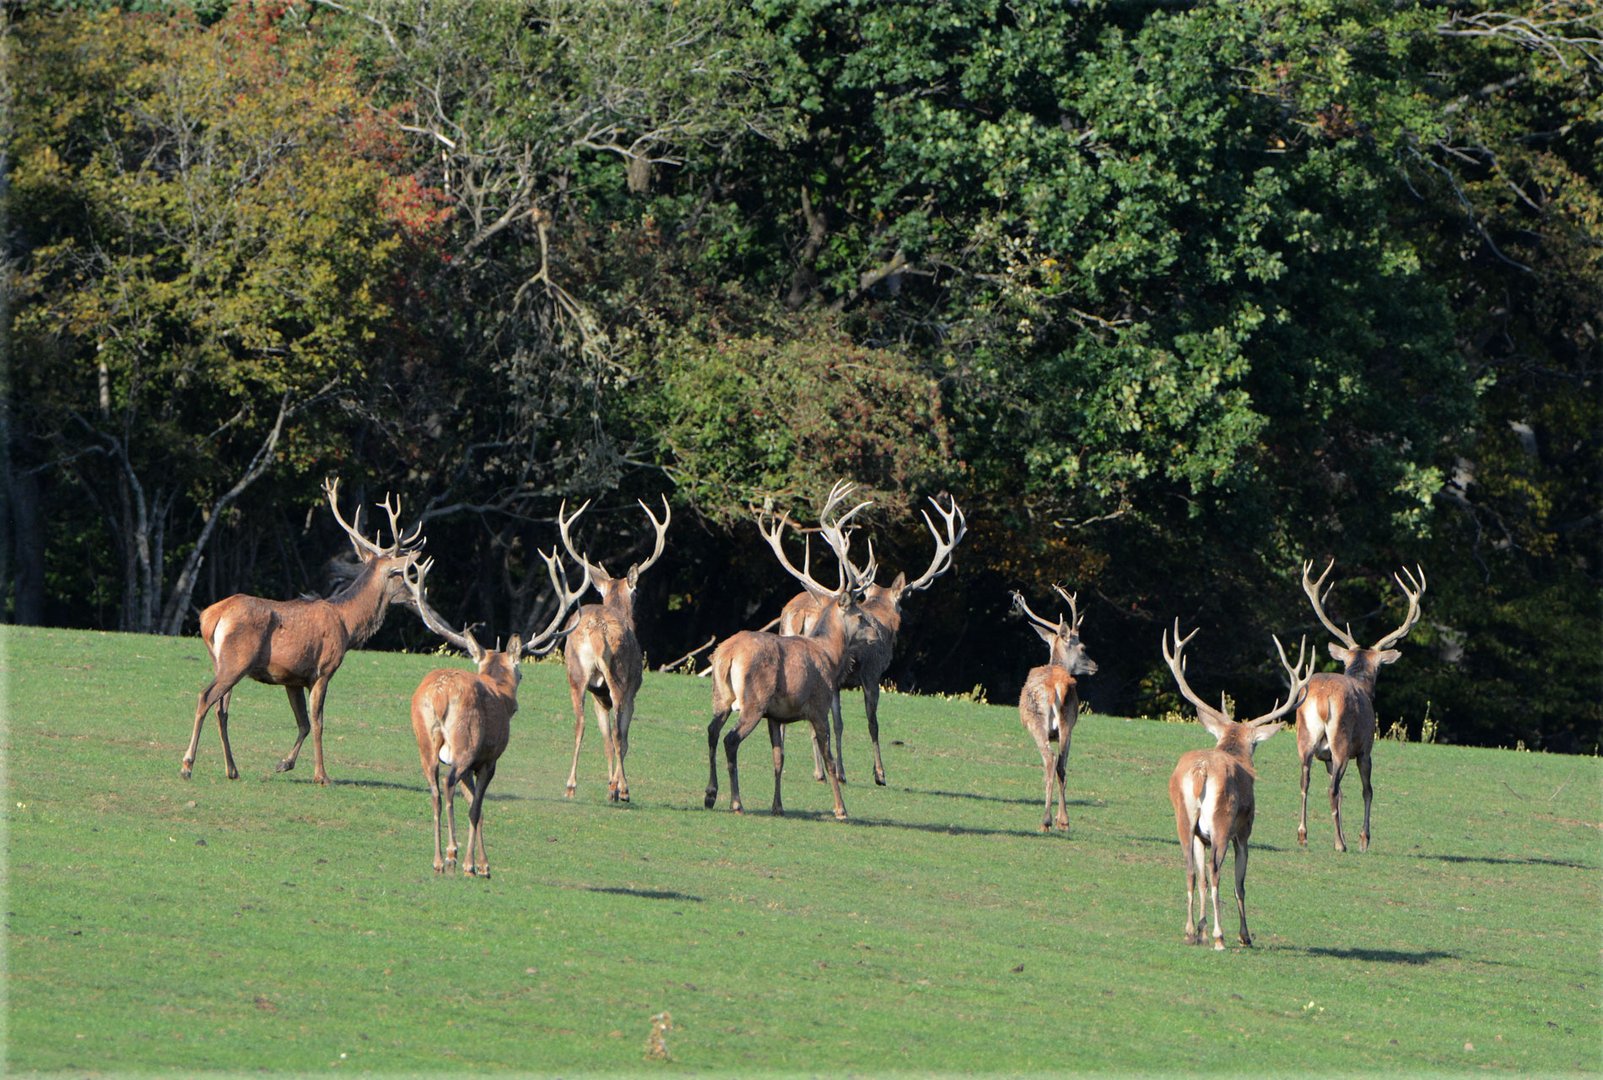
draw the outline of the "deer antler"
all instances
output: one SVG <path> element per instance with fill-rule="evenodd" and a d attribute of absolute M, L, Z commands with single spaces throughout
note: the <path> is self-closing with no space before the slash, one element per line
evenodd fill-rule
<path fill-rule="evenodd" d="M 929 566 L 923 574 L 906 584 L 904 591 L 911 592 L 925 589 L 937 578 L 950 569 L 954 549 L 966 533 L 966 519 L 952 495 L 946 494 L 951 509 L 943 509 L 937 499 L 932 496 L 929 500 L 943 521 L 945 536 L 936 528 L 927 511 L 919 511 L 935 541 L 936 549 Z"/>
<path fill-rule="evenodd" d="M 561 639 L 577 625 L 577 619 L 563 627 L 569 610 L 591 585 L 591 574 L 586 564 L 583 580 L 576 590 L 569 586 L 565 566 L 554 548 L 550 554 L 540 551 L 540 556 L 546 563 L 556 598 L 556 607 L 551 619 L 544 629 L 534 633 L 532 624 L 523 644 L 521 654 L 527 656 L 541 656 L 551 651 Z"/>
<path fill-rule="evenodd" d="M 1071 594 L 1060 583 L 1054 583 L 1052 587 L 1070 606 L 1070 626 L 1072 630 L 1078 631 L 1084 616 L 1079 614 L 1077 608 L 1077 593 Z"/>
<path fill-rule="evenodd" d="M 630 574 L 634 578 L 646 570 L 658 560 L 664 551 L 666 534 L 671 518 L 671 509 L 665 494 L 661 496 L 664 507 L 664 517 L 659 521 L 643 500 L 636 500 L 652 523 L 656 535 L 653 552 L 646 560 L 631 567 Z"/>
<path fill-rule="evenodd" d="M 381 547 L 364 536 L 361 529 L 362 509 L 359 504 L 356 513 L 356 525 L 347 522 L 338 508 L 339 478 L 326 478 L 323 484 L 323 490 L 335 519 L 346 533 L 358 557 L 389 557 L 422 545 L 418 542 L 422 532 L 421 520 L 409 535 L 403 536 L 400 526 L 401 507 L 399 497 L 387 494 L 382 505 L 389 517 L 391 533 L 395 541 L 388 547 Z"/>
<path fill-rule="evenodd" d="M 1049 620 L 1040 616 L 1029 607 L 1021 592 L 1013 589 L 1012 594 L 1015 608 L 1027 617 L 1033 624 L 1042 629 L 1055 631 L 1061 629 L 1063 625 L 1061 618 L 1057 620 Z"/>
<path fill-rule="evenodd" d="M 1350 631 L 1350 627 L 1345 631 L 1337 627 L 1324 611 L 1323 600 L 1334 586 L 1324 587 L 1324 583 L 1334 566 L 1333 557 L 1326 569 L 1315 582 L 1310 582 L 1309 573 L 1313 564 L 1311 561 L 1305 561 L 1302 572 L 1302 586 L 1310 601 L 1317 617 L 1330 633 L 1343 643 L 1347 649 L 1356 650 L 1360 647 Z"/>
<path fill-rule="evenodd" d="M 560 538 L 569 555 L 585 569 L 587 579 L 600 583 L 611 578 L 599 564 L 593 564 L 588 561 L 585 555 L 578 551 L 571 540 L 570 527 L 588 508 L 590 501 L 586 500 L 571 517 L 565 516 L 566 499 L 559 506 L 558 521 Z"/>
<path fill-rule="evenodd" d="M 1401 626 L 1378 641 L 1374 647 L 1377 650 L 1386 649 L 1406 636 L 1420 617 L 1419 600 L 1426 588 L 1426 579 L 1422 567 L 1416 566 L 1417 578 L 1405 566 L 1401 571 L 1401 576 L 1394 574 L 1394 579 L 1408 600 L 1408 611 Z M 1403 577 L 1408 578 L 1405 584 Z"/>
<path fill-rule="evenodd" d="M 784 553 L 781 538 L 789 518 L 782 514 L 772 518 L 766 513 L 758 515 L 758 528 L 785 570 L 815 596 L 838 596 L 849 587 L 860 587 L 858 568 L 852 565 L 849 556 L 849 535 L 845 527 L 852 517 L 870 505 L 872 501 L 865 501 L 828 521 L 828 514 L 844 500 L 855 486 L 841 480 L 836 484 L 821 513 L 819 531 L 839 562 L 839 583 L 832 589 L 821 585 L 810 575 L 810 543 L 807 548 L 806 569 L 798 570 Z"/>
<path fill-rule="evenodd" d="M 1197 633 L 1196 629 L 1182 639 L 1179 633 L 1179 620 L 1177 616 L 1173 630 L 1175 645 L 1171 652 L 1168 630 L 1164 632 L 1162 648 L 1164 657 L 1183 696 L 1194 705 L 1204 726 L 1212 730 L 1231 721 L 1228 713 L 1208 705 L 1190 688 L 1184 674 L 1185 664 L 1182 650 Z"/>
<path fill-rule="evenodd" d="M 1305 660 L 1306 636 L 1300 640 L 1298 660 L 1295 665 L 1289 663 L 1277 635 L 1273 639 L 1282 665 L 1290 680 L 1290 690 L 1284 703 L 1277 702 L 1271 711 L 1246 722 L 1249 726 L 1262 726 L 1293 710 L 1300 705 L 1305 696 L 1307 684 L 1313 672 L 1314 655 L 1310 653 Z"/>
<path fill-rule="evenodd" d="M 434 562 L 431 558 L 408 566 L 403 570 L 407 586 L 412 595 L 417 611 L 428 629 L 448 642 L 467 653 L 476 663 L 484 656 L 484 650 L 473 635 L 470 627 L 458 632 L 450 628 L 444 619 L 427 603 L 424 581 Z"/>

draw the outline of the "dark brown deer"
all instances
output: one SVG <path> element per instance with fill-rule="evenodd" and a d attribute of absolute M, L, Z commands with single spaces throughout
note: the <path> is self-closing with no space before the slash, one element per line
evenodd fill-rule
<path fill-rule="evenodd" d="M 338 480 L 329 480 L 322 487 L 336 520 L 346 533 L 362 565 L 357 577 L 333 598 L 275 601 L 239 593 L 209 606 L 201 613 L 200 630 L 214 666 L 214 679 L 199 695 L 191 740 L 182 760 L 181 777 L 190 778 L 206 713 L 215 704 L 228 779 L 239 778 L 228 737 L 228 718 L 233 688 L 244 678 L 285 687 L 299 732 L 294 745 L 276 767 L 277 772 L 292 770 L 309 732 L 314 746 L 314 783 L 328 785 L 322 741 L 324 703 L 329 681 L 350 649 L 360 646 L 381 627 L 390 603 L 408 598 L 404 575 L 422 547 L 421 524 L 403 537 L 399 526 L 400 504 L 387 498 L 383 506 L 388 515 L 393 542 L 384 548 L 362 536 L 360 508 L 355 526 L 345 521 L 338 508 Z"/>
<path fill-rule="evenodd" d="M 672 512 L 664 495 L 664 516 L 659 521 L 642 500 L 640 505 L 655 529 L 655 543 L 650 557 L 631 566 L 623 577 L 615 577 L 575 549 L 569 529 L 589 505 L 588 500 L 570 517 L 565 516 L 565 501 L 559 509 L 559 532 L 568 554 L 582 565 L 601 596 L 600 603 L 580 607 L 577 623 L 563 646 L 575 722 L 575 749 L 564 797 L 572 798 L 576 791 L 578 762 L 584 734 L 583 700 L 586 692 L 591 693 L 607 766 L 609 801 L 630 802 L 630 793 L 624 765 L 636 697 L 642 682 L 643 656 L 636 632 L 634 603 L 640 575 L 657 562 L 663 552 Z"/>
<path fill-rule="evenodd" d="M 1079 633 L 1083 617 L 1077 611 L 1077 595 L 1069 593 L 1057 584 L 1053 588 L 1069 605 L 1070 615 L 1053 623 L 1034 613 L 1017 590 L 1012 594 L 1016 605 L 1049 648 L 1048 663 L 1031 669 L 1020 694 L 1019 709 L 1022 724 L 1035 741 L 1043 763 L 1044 808 L 1041 832 L 1052 830 L 1052 799 L 1055 785 L 1058 797 L 1057 828 L 1068 830 L 1066 806 L 1066 765 L 1069 755 L 1072 732 L 1078 718 L 1079 702 L 1076 676 L 1095 674 L 1098 665 L 1087 655 Z"/>
<path fill-rule="evenodd" d="M 1361 852 L 1369 847 L 1372 793 L 1371 770 L 1376 724 L 1374 697 L 1378 669 L 1401 658 L 1391 647 L 1405 637 L 1420 617 L 1419 601 L 1427 585 L 1421 567 L 1417 577 L 1406 568 L 1393 577 L 1408 601 L 1408 610 L 1402 625 L 1366 649 L 1359 645 L 1349 629 L 1339 629 L 1324 611 L 1323 602 L 1330 590 L 1323 585 L 1334 566 L 1333 559 L 1316 582 L 1309 579 L 1312 562 L 1303 565 L 1302 586 L 1320 622 L 1341 642 L 1328 644 L 1330 655 L 1343 664 L 1344 672 L 1314 674 L 1305 701 L 1296 713 L 1297 746 L 1301 770 L 1301 806 L 1298 831 L 1299 845 L 1307 844 L 1306 813 L 1312 761 L 1316 756 L 1325 763 L 1330 779 L 1329 797 L 1335 832 L 1334 845 L 1338 851 L 1347 851 L 1342 828 L 1340 784 L 1349 762 L 1356 762 L 1362 785 L 1364 819 L 1359 838 Z"/>
<path fill-rule="evenodd" d="M 896 638 L 902 623 L 902 602 L 907 595 L 926 589 L 950 568 L 953 552 L 967 530 L 962 510 L 948 494 L 948 509 L 933 498 L 929 500 L 942 520 L 942 528 L 937 529 L 927 511 L 920 511 L 935 542 L 935 551 L 927 570 L 910 582 L 902 572 L 885 587 L 872 582 L 877 568 L 870 549 L 867 564 L 852 571 L 855 577 L 868 581 L 862 605 L 864 620 L 849 646 L 849 665 L 842 689 L 862 687 L 872 749 L 875 784 L 886 785 L 886 776 L 881 753 L 877 710 L 882 680 L 892 661 Z M 782 610 L 779 632 L 797 636 L 808 632 L 822 609 L 818 600 L 805 590 L 791 599 Z M 836 775 L 845 783 L 843 756 L 843 729 L 838 692 L 832 706 Z M 844 499 L 855 486 L 842 480 L 831 493 L 830 506 Z M 814 779 L 825 778 L 822 755 L 814 743 Z"/>
<path fill-rule="evenodd" d="M 738 783 L 737 749 L 761 719 L 767 718 L 774 763 L 773 815 L 782 815 L 781 780 L 783 757 L 782 725 L 799 720 L 808 722 L 823 754 L 833 793 L 835 818 L 846 818 L 838 773 L 828 754 L 830 711 L 847 668 L 849 641 L 864 617 L 856 594 L 861 585 L 852 578 L 845 524 L 868 503 L 864 503 L 821 527 L 822 534 L 839 561 L 839 584 L 832 590 L 816 582 L 807 570 L 797 570 L 786 555 L 781 542 L 785 519 L 759 518 L 759 529 L 783 567 L 820 601 L 821 613 L 803 636 L 785 636 L 759 631 L 742 631 L 720 643 L 712 655 L 713 715 L 707 730 L 710 775 L 703 805 L 713 808 L 718 792 L 716 753 L 719 735 L 732 712 L 740 713 L 738 724 L 723 738 L 731 789 L 731 808 L 737 813 L 744 811 Z"/>
<path fill-rule="evenodd" d="M 463 873 L 491 877 L 483 839 L 482 814 L 489 786 L 509 739 L 511 718 L 516 712 L 522 657 L 548 654 L 566 632 L 562 625 L 570 608 L 590 583 L 587 576 L 577 590 L 571 589 L 556 552 L 543 554 L 555 594 L 555 610 L 548 624 L 538 632 L 531 626 L 526 637 L 514 634 L 505 650 L 482 648 L 469 627 L 457 632 L 426 602 L 425 579 L 433 560 L 423 561 L 407 579 L 414 604 L 428 629 L 469 655 L 477 670 L 435 669 L 422 679 L 411 700 L 411 722 L 433 807 L 434 871 L 439 874 L 456 864 L 458 849 L 454 825 L 454 796 L 459 781 L 468 794 L 470 828 Z M 444 793 L 449 842 L 442 859 L 440 836 L 441 798 L 439 766 L 449 766 Z"/>
<path fill-rule="evenodd" d="M 1269 712 L 1246 722 L 1235 722 L 1222 696 L 1219 709 L 1208 706 L 1187 684 L 1182 651 L 1197 631 L 1181 639 L 1178 618 L 1174 628 L 1175 645 L 1171 652 L 1167 631 L 1163 640 L 1163 653 L 1182 694 L 1196 707 L 1199 721 L 1217 740 L 1216 747 L 1183 754 L 1169 780 L 1169 792 L 1186 867 L 1187 909 L 1183 940 L 1192 945 L 1205 940 L 1193 906 L 1195 900 L 1205 923 L 1209 897 L 1203 893 L 1211 891 L 1214 949 L 1224 950 L 1218 902 L 1218 885 L 1227 843 L 1234 848 L 1235 891 L 1240 919 L 1239 940 L 1244 947 L 1252 944 L 1245 911 L 1245 881 L 1250 837 L 1255 817 L 1253 753 L 1256 745 L 1285 727 L 1276 721 L 1297 706 L 1306 691 L 1313 660 L 1303 639 L 1296 664 L 1289 663 L 1277 637 L 1273 640 L 1291 684 L 1285 703 L 1278 702 Z"/>

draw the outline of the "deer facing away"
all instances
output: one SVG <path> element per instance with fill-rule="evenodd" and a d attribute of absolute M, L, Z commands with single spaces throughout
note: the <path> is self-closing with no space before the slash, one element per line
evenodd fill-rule
<path fill-rule="evenodd" d="M 338 480 L 328 480 L 322 488 L 335 518 L 347 535 L 363 567 L 354 580 L 332 599 L 270 600 L 239 593 L 206 607 L 200 617 L 200 631 L 214 667 L 214 678 L 199 695 L 191 739 L 182 761 L 180 775 L 187 780 L 191 775 L 205 714 L 215 704 L 228 779 L 239 778 L 229 741 L 228 719 L 234 687 L 244 678 L 285 687 L 298 729 L 297 740 L 276 768 L 279 773 L 293 769 L 308 733 L 313 737 L 315 783 L 328 785 L 322 742 L 324 703 L 328 685 L 349 650 L 368 640 L 382 626 L 389 604 L 408 598 L 404 578 L 422 546 L 420 525 L 404 537 L 399 529 L 400 502 L 385 502 L 393 542 L 384 548 L 362 536 L 360 508 L 355 525 L 345 522 L 338 508 Z"/>
<path fill-rule="evenodd" d="M 489 878 L 490 870 L 484 848 L 482 814 L 489 784 L 509 740 L 511 718 L 516 712 L 522 657 L 548 654 L 565 633 L 561 625 L 573 603 L 588 585 L 588 577 L 577 590 L 570 589 L 556 553 L 544 555 L 556 599 L 555 612 L 545 629 L 511 637 L 506 650 L 482 648 L 469 627 L 457 632 L 427 603 L 424 582 L 433 560 L 417 565 L 407 581 L 414 603 L 428 629 L 469 654 L 477 670 L 435 669 L 422 679 L 411 700 L 411 722 L 433 808 L 434 872 L 442 873 L 457 862 L 458 848 L 454 823 L 454 795 L 459 781 L 468 794 L 470 827 L 463 873 Z M 442 764 L 450 768 L 443 787 L 449 842 L 442 859 L 440 832 L 442 793 L 438 770 Z"/>
<path fill-rule="evenodd" d="M 1187 909 L 1184 937 L 1187 944 L 1200 944 L 1211 892 L 1214 949 L 1224 950 L 1217 891 L 1227 844 L 1234 849 L 1235 892 L 1240 920 L 1239 939 L 1243 946 L 1252 945 L 1245 909 L 1245 887 L 1249 842 L 1255 817 L 1253 753 L 1256 745 L 1284 728 L 1277 720 L 1297 706 L 1305 692 L 1312 667 L 1312 655 L 1305 657 L 1306 639 L 1300 644 L 1297 664 L 1289 663 L 1277 637 L 1273 640 L 1291 684 L 1287 698 L 1265 714 L 1244 722 L 1235 722 L 1222 698 L 1218 709 L 1208 705 L 1187 685 L 1183 649 L 1197 631 L 1181 639 L 1177 618 L 1172 651 L 1166 631 L 1163 640 L 1163 654 L 1183 696 L 1196 707 L 1199 721 L 1217 740 L 1215 748 L 1191 751 L 1181 756 L 1168 784 L 1186 869 Z M 1195 900 L 1202 918 L 1196 919 Z"/>
<path fill-rule="evenodd" d="M 840 567 L 838 587 L 830 590 L 793 565 L 782 548 L 783 517 L 770 525 L 766 518 L 759 521 L 760 530 L 783 567 L 821 602 L 821 614 L 807 634 L 787 637 L 760 631 L 742 631 L 719 643 L 712 656 L 713 714 L 707 730 L 709 777 L 703 805 L 713 808 L 718 792 L 716 753 L 719 735 L 732 712 L 739 712 L 739 723 L 723 738 L 731 791 L 731 810 L 743 812 L 738 780 L 737 749 L 761 719 L 767 718 L 774 765 L 773 815 L 782 815 L 781 780 L 784 756 L 781 725 L 799 720 L 808 722 L 824 754 L 837 820 L 846 818 L 838 773 L 829 754 L 829 716 L 847 667 L 849 640 L 864 617 L 857 598 L 858 585 L 850 575 L 845 525 L 866 503 L 822 526 L 823 537 L 836 554 Z"/>
<path fill-rule="evenodd" d="M 1020 592 L 1012 593 L 1015 605 L 1030 621 L 1032 627 L 1049 647 L 1048 663 L 1029 670 L 1018 704 L 1022 724 L 1035 741 L 1043 763 L 1044 810 L 1041 832 L 1050 832 L 1053 822 L 1051 811 L 1054 786 L 1058 796 L 1057 828 L 1067 831 L 1068 825 L 1066 806 L 1066 769 L 1072 733 L 1078 718 L 1079 704 L 1076 676 L 1095 674 L 1098 665 L 1088 656 L 1080 636 L 1082 617 L 1077 610 L 1077 596 L 1054 584 L 1054 589 L 1069 604 L 1070 616 L 1053 623 L 1031 611 Z"/>
<path fill-rule="evenodd" d="M 642 562 L 631 565 L 625 576 L 615 577 L 580 553 L 571 541 L 570 528 L 590 504 L 582 504 L 571 517 L 565 517 L 565 502 L 559 510 L 559 531 L 568 555 L 581 564 L 601 595 L 600 603 L 581 606 L 576 625 L 563 646 L 575 722 L 575 748 L 564 797 L 572 798 L 576 791 L 578 762 L 584 734 L 583 700 L 587 691 L 592 697 L 607 766 L 609 801 L 630 802 L 630 793 L 624 765 L 636 697 L 642 682 L 643 654 L 636 633 L 634 603 L 640 575 L 662 556 L 672 513 L 664 496 L 664 514 L 660 521 L 643 501 L 639 503 L 655 530 L 653 553 Z"/>
<path fill-rule="evenodd" d="M 943 523 L 938 530 L 927 511 L 920 511 L 936 545 L 928 569 L 910 582 L 902 572 L 887 586 L 872 582 L 876 572 L 871 547 L 867 566 L 853 569 L 854 576 L 867 582 L 861 606 L 864 618 L 850 642 L 848 667 L 842 689 L 861 687 L 873 753 L 873 773 L 876 785 L 887 784 L 879 740 L 878 705 L 882 680 L 893 659 L 896 638 L 902 623 L 902 603 L 907 595 L 926 589 L 951 567 L 953 551 L 966 533 L 966 521 L 956 502 L 948 496 L 948 509 L 933 498 L 929 500 Z M 789 600 L 781 613 L 780 634 L 799 635 L 808 632 L 823 610 L 819 600 L 805 590 Z M 835 770 L 842 783 L 846 780 L 843 759 L 843 728 L 838 690 L 832 704 Z M 843 481 L 836 484 L 825 510 L 846 497 L 854 486 Z M 822 781 L 826 773 L 817 741 L 813 742 L 814 778 Z"/>
<path fill-rule="evenodd" d="M 1302 586 L 1321 624 L 1341 642 L 1328 644 L 1330 655 L 1345 666 L 1342 673 L 1318 673 L 1311 678 L 1307 698 L 1296 713 L 1297 746 L 1300 765 L 1301 803 L 1297 842 L 1307 845 L 1306 811 L 1312 760 L 1317 757 L 1324 762 L 1330 777 L 1329 797 L 1335 832 L 1334 845 L 1339 852 L 1347 850 L 1342 829 L 1340 784 L 1349 762 L 1357 763 L 1362 786 L 1364 821 L 1359 837 L 1360 851 L 1366 851 L 1370 841 L 1370 817 L 1372 797 L 1371 768 L 1376 725 L 1374 705 L 1375 688 L 1379 667 L 1399 660 L 1401 654 L 1390 647 L 1407 635 L 1420 617 L 1419 601 L 1426 588 L 1425 572 L 1417 568 L 1417 577 L 1406 568 L 1393 577 L 1409 603 L 1403 624 L 1367 649 L 1360 646 L 1349 630 L 1339 629 L 1324 611 L 1323 602 L 1332 587 L 1323 586 L 1334 565 L 1333 559 L 1316 582 L 1308 580 L 1312 562 L 1303 565 Z"/>

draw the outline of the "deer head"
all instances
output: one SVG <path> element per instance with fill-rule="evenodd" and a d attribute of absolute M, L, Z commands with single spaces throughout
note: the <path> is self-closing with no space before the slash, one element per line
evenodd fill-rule
<path fill-rule="evenodd" d="M 570 528 L 590 505 L 588 499 L 570 516 L 565 515 L 565 499 L 559 508 L 558 522 L 561 539 L 569 555 L 585 569 L 587 577 L 597 588 L 604 606 L 626 606 L 631 611 L 640 575 L 658 561 L 664 551 L 666 533 L 671 521 L 671 509 L 664 494 L 663 498 L 664 514 L 660 521 L 642 499 L 637 501 L 655 529 L 654 549 L 646 560 L 631 565 L 623 577 L 614 577 L 599 564 L 590 562 L 585 555 L 578 551 L 571 540 Z"/>
<path fill-rule="evenodd" d="M 929 500 L 943 524 L 938 529 L 928 511 L 920 510 L 921 515 L 934 540 L 935 550 L 928 568 L 910 582 L 902 572 L 887 586 L 874 583 L 878 570 L 871 539 L 868 544 L 868 560 L 863 566 L 854 568 L 856 575 L 866 580 L 865 599 L 885 599 L 899 612 L 901 603 L 906 594 L 924 590 L 950 569 L 954 550 L 966 534 L 966 521 L 960 508 L 948 493 L 946 508 L 933 496 Z"/>
<path fill-rule="evenodd" d="M 505 649 L 487 650 L 476 640 L 472 624 L 457 632 L 427 603 L 425 581 L 434 560 L 428 559 L 409 567 L 405 575 L 405 582 L 411 601 L 429 630 L 468 654 L 483 675 L 498 665 L 510 664 L 514 683 L 519 679 L 518 661 L 527 656 L 540 656 L 550 652 L 573 626 L 563 625 L 569 610 L 590 585 L 588 571 L 577 589 L 570 587 L 565 567 L 554 549 L 550 554 L 540 552 L 551 580 L 555 601 L 555 609 L 550 621 L 538 630 L 531 624 L 523 634 L 513 634 Z"/>
<path fill-rule="evenodd" d="M 1372 683 L 1380 666 L 1395 662 L 1402 654 L 1391 647 L 1407 635 L 1420 617 L 1419 601 L 1426 588 L 1426 579 L 1422 568 L 1416 567 L 1417 575 L 1404 567 L 1394 579 L 1408 601 L 1408 609 L 1402 624 L 1367 649 L 1359 645 L 1350 628 L 1338 628 L 1325 612 L 1323 604 L 1334 584 L 1324 585 L 1334 566 L 1334 558 L 1316 581 L 1310 581 L 1311 561 L 1305 562 L 1302 571 L 1302 586 L 1318 619 L 1339 642 L 1328 644 L 1329 654 L 1343 665 L 1346 674 Z"/>
<path fill-rule="evenodd" d="M 404 577 L 407 569 L 414 564 L 425 542 L 420 521 L 409 534 L 403 534 L 400 524 L 401 508 L 399 498 L 388 494 L 381 506 L 387 513 L 392 543 L 385 547 L 365 536 L 362 530 L 362 507 L 358 504 L 355 524 L 348 522 L 340 512 L 338 500 L 339 478 L 327 478 L 322 489 L 335 519 L 345 533 L 365 572 L 381 574 L 385 577 L 384 603 L 411 601 Z"/>
<path fill-rule="evenodd" d="M 1177 617 L 1173 629 L 1175 645 L 1171 649 L 1168 631 L 1164 634 L 1162 644 L 1163 655 L 1183 696 L 1196 708 L 1199 721 L 1218 740 L 1220 747 L 1240 752 L 1249 760 L 1256 745 L 1285 727 L 1277 720 L 1301 704 L 1312 670 L 1313 656 L 1307 652 L 1305 638 L 1300 641 L 1298 662 L 1290 664 L 1278 637 L 1273 638 L 1282 665 L 1290 681 L 1290 690 L 1284 702 L 1277 702 L 1269 712 L 1245 721 L 1236 721 L 1223 695 L 1217 709 L 1204 702 L 1190 687 L 1185 676 L 1184 646 L 1196 635 L 1197 629 L 1181 639 Z"/>
<path fill-rule="evenodd" d="M 1088 675 L 1096 673 L 1098 666 L 1086 653 L 1079 630 L 1084 617 L 1077 612 L 1077 594 L 1069 594 L 1060 584 L 1054 584 L 1053 589 L 1068 603 L 1070 610 L 1067 620 L 1061 616 L 1055 624 L 1032 611 L 1018 590 L 1012 592 L 1015 608 L 1025 615 L 1032 627 L 1049 647 L 1049 663 L 1064 667 L 1073 675 Z"/>

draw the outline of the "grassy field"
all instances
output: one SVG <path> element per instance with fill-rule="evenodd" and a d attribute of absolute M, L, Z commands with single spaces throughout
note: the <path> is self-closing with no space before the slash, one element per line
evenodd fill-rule
<path fill-rule="evenodd" d="M 1374 842 L 1368 854 L 1333 852 L 1328 813 L 1310 811 L 1311 848 L 1297 848 L 1295 740 L 1283 733 L 1259 748 L 1259 812 L 1247 891 L 1254 949 L 1183 946 L 1184 885 L 1165 781 L 1179 753 L 1210 742 L 1199 727 L 1086 716 L 1074 737 L 1069 835 L 1039 835 L 1039 761 L 1012 708 L 891 694 L 880 708 L 889 788 L 872 786 L 860 696 L 847 701 L 847 823 L 835 822 L 798 730 L 793 730 L 783 819 L 771 819 L 767 738 L 759 730 L 742 749 L 747 815 L 730 814 L 726 776 L 716 812 L 702 809 L 709 685 L 685 676 L 647 675 L 629 759 L 633 806 L 608 806 L 598 737 L 588 734 L 576 800 L 563 800 L 573 730 L 559 664 L 528 667 L 512 738 L 484 814 L 492 881 L 433 875 L 428 803 L 407 721 L 408 698 L 424 671 L 464 660 L 355 652 L 331 685 L 326 748 L 332 787 L 312 786 L 310 748 L 293 774 L 270 771 L 294 737 L 283 692 L 249 683 L 236 694 L 230 731 L 243 779 L 229 783 L 210 719 L 192 782 L 177 776 L 197 693 L 210 676 L 200 641 L 10 628 L 0 633 L 7 682 L 7 1072 L 452 1072 L 805 1074 L 894 1073 L 1596 1074 L 1603 1066 L 1600 935 L 1603 924 L 1603 769 L 1599 760 L 1388 742 L 1377 746 Z M 653 1016 L 670 1014 L 666 1061 L 645 1057 Z"/>

